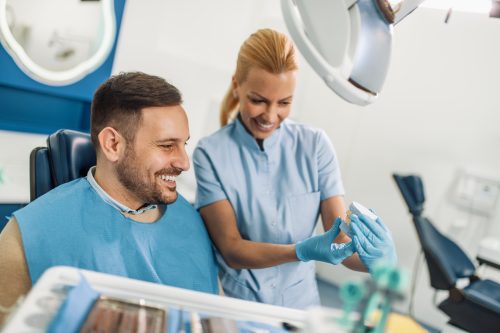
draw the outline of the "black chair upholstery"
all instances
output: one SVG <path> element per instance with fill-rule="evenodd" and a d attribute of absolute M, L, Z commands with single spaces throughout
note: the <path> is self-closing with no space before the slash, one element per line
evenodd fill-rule
<path fill-rule="evenodd" d="M 30 201 L 31 201 L 47 192 L 53 188 L 52 176 L 50 170 L 49 158 L 48 151 L 48 147 L 38 147 L 33 149 L 30 155 Z"/>
<path fill-rule="evenodd" d="M 89 134 L 72 130 L 63 129 L 51 134 L 47 139 L 47 147 L 40 147 L 36 148 L 31 152 L 30 159 L 30 196 L 32 201 L 59 185 L 86 175 L 88 171 L 96 162 L 95 150 L 91 142 Z"/>
<path fill-rule="evenodd" d="M 393 176 L 412 215 L 414 224 L 424 253 L 428 268 L 432 287 L 439 290 L 449 290 L 449 296 L 437 306 L 450 317 L 449 323 L 462 329 L 474 333 L 479 332 L 483 333 L 500 332 L 500 284 L 490 280 L 482 280 L 475 275 L 476 268 L 473 263 L 459 246 L 436 229 L 428 218 L 422 216 L 425 200 L 423 185 L 421 178 L 415 175 L 403 176 L 395 174 Z M 458 288 L 457 281 L 462 278 L 469 278 L 469 284 L 464 288 Z"/>

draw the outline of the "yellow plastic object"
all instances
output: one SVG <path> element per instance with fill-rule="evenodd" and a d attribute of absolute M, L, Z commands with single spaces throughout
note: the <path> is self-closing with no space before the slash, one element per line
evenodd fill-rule
<path fill-rule="evenodd" d="M 428 331 L 418 324 L 415 320 L 408 316 L 396 313 L 390 313 L 388 319 L 387 324 L 385 328 L 385 333 L 428 333 Z M 380 319 L 381 311 L 375 311 L 372 318 L 375 323 Z"/>
<path fill-rule="evenodd" d="M 351 221 L 350 220 L 351 213 L 352 214 L 351 210 L 348 209 L 346 212 L 346 216 L 345 221 L 348 225 Z"/>

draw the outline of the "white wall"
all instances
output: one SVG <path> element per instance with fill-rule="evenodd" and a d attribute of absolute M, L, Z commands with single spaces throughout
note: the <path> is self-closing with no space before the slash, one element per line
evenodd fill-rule
<path fill-rule="evenodd" d="M 376 103 L 364 108 L 347 104 L 329 90 L 303 60 L 294 114 L 299 120 L 325 129 L 336 147 L 341 163 L 348 201 L 357 200 L 376 210 L 393 231 L 401 265 L 410 271 L 418 249 L 417 238 L 403 202 L 391 178 L 391 172 L 417 173 L 424 177 L 427 198 L 426 211 L 442 231 L 449 230 L 458 214 L 447 201 L 449 187 L 458 168 L 470 168 L 498 176 L 500 168 L 500 117 L 498 95 L 500 88 L 500 21 L 475 14 L 454 13 L 448 24 L 444 23 L 445 12 L 419 8 L 396 27 L 392 63 L 384 90 Z M 285 31 L 278 0 L 205 1 L 127 0 L 114 71 L 139 70 L 163 76 L 179 87 L 183 93 L 191 124 L 192 150 L 199 138 L 218 128 L 218 104 L 229 84 L 239 46 L 250 33 L 261 27 L 272 27 Z M 416 313 L 419 318 L 440 327 L 446 319 L 431 304 L 432 293 L 424 270 L 418 283 Z M 361 276 L 345 269 L 320 265 L 319 274 L 338 283 Z M 481 231 L 500 237 L 500 228 L 497 223 L 469 218 L 465 230 L 473 230 L 481 223 Z M 184 179 L 181 189 L 189 199 L 193 197 L 194 180 L 191 172 Z"/>
<path fill-rule="evenodd" d="M 17 132 L 0 130 L 0 204 L 11 204 L 28 203 L 30 199 L 29 164 L 29 157 L 33 148 L 38 147 L 46 146 L 46 135 L 22 133 Z M 4 220 L 4 216 L 0 216 L 0 219 Z"/>

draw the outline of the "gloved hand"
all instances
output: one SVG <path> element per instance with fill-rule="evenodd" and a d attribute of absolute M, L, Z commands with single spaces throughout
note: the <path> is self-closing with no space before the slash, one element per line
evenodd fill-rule
<path fill-rule="evenodd" d="M 393 240 L 390 231 L 379 217 L 374 221 L 364 215 L 358 216 L 354 214 L 350 214 L 351 223 L 350 225 L 354 234 L 352 242 L 353 241 L 355 248 L 361 260 L 371 273 L 376 264 L 381 263 L 392 265 L 397 265 L 397 257 Z"/>
<path fill-rule="evenodd" d="M 296 256 L 302 261 L 315 260 L 333 264 L 339 264 L 345 259 L 353 254 L 354 250 L 354 246 L 352 242 L 338 244 L 332 242 L 336 238 L 340 231 L 341 218 L 337 218 L 331 229 L 321 235 L 311 237 L 302 241 L 297 242 L 296 247 Z"/>

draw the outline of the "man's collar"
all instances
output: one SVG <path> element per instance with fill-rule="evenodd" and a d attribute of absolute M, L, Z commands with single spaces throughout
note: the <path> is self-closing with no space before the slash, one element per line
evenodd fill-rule
<path fill-rule="evenodd" d="M 96 192 L 103 200 L 105 202 L 114 208 L 120 211 L 120 212 L 135 215 L 141 214 L 147 211 L 158 208 L 157 204 L 146 204 L 142 207 L 136 210 L 134 210 L 122 204 L 114 199 L 107 193 L 102 188 L 96 181 L 93 174 L 96 167 L 94 166 L 89 169 L 86 177 L 91 186 Z"/>

